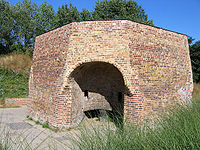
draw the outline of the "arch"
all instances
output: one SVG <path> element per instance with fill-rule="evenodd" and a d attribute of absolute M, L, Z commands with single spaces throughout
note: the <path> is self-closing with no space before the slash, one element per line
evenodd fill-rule
<path fill-rule="evenodd" d="M 94 113 L 96 117 L 102 117 L 102 112 L 104 113 L 106 112 L 113 120 L 117 116 L 118 121 L 123 122 L 124 104 L 124 94 L 128 94 L 128 89 L 125 85 L 124 79 L 122 73 L 113 65 L 109 63 L 105 62 L 96 61 L 94 62 L 90 62 L 84 63 L 74 69 L 68 78 L 68 83 L 70 84 L 72 107 L 71 105 L 72 122 L 72 126 L 80 123 L 85 116 L 94 115 Z"/>
<path fill-rule="evenodd" d="M 124 83 L 127 87 L 131 87 L 131 81 L 132 83 L 130 75 L 134 75 L 136 74 L 132 72 L 132 68 L 129 63 L 125 64 L 123 62 L 123 65 L 118 64 L 116 61 L 112 61 L 114 62 L 112 63 L 106 59 L 100 58 L 97 59 L 93 58 L 86 58 L 88 57 L 85 58 L 80 61 L 76 61 L 76 63 L 71 64 L 68 62 L 66 62 L 66 64 L 64 68 L 67 68 L 64 71 L 63 76 L 64 74 L 64 80 L 62 88 L 62 91 L 65 87 L 70 86 L 69 84 L 69 80 L 67 79 L 69 79 L 71 74 L 74 70 L 76 68 L 86 63 L 95 62 L 103 62 L 108 63 L 112 65 L 120 71 L 123 76 L 124 82 Z M 131 91 L 130 89 L 129 94 Z"/>

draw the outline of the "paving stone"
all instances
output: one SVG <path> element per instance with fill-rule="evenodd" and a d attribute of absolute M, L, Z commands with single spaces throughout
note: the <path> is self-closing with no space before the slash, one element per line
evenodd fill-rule
<path fill-rule="evenodd" d="M 55 139 L 59 141 L 61 141 L 68 140 L 66 136 L 61 136 L 63 137 L 56 137 Z"/>
<path fill-rule="evenodd" d="M 32 128 L 32 125 L 29 124 L 25 122 L 18 122 L 16 123 L 7 123 L 8 126 L 13 130 L 19 130 L 24 129 L 28 129 Z"/>

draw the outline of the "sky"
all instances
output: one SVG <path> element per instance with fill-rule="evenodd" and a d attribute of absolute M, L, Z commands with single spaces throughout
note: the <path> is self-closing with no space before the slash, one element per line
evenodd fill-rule
<path fill-rule="evenodd" d="M 148 19 L 152 19 L 155 26 L 163 28 L 169 30 L 185 34 L 195 39 L 194 43 L 195 42 L 200 39 L 200 0 L 135 0 L 144 10 L 147 15 L 148 15 Z M 36 3 L 39 5 L 46 1 L 49 4 L 53 5 L 54 10 L 57 11 L 58 7 L 64 5 L 62 4 L 67 4 L 72 3 L 72 5 L 77 7 L 80 12 L 83 8 L 85 8 L 89 10 L 94 10 L 95 2 L 96 0 L 31 0 L 31 1 Z M 20 0 L 8 0 L 11 4 L 15 4 Z"/>

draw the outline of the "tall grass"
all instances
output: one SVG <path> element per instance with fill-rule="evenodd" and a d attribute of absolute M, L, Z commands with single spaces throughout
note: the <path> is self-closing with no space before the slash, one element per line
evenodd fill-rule
<path fill-rule="evenodd" d="M 0 58 L 0 66 L 18 73 L 24 73 L 29 74 L 32 61 L 31 57 L 27 54 L 22 54 L 14 53 L 10 53 L 12 54 L 5 55 L 1 55 Z"/>
<path fill-rule="evenodd" d="M 194 83 L 193 95 L 193 99 L 200 100 L 200 84 Z"/>
<path fill-rule="evenodd" d="M 154 150 L 161 149 L 183 150 L 181 149 L 190 150 L 195 150 L 200 149 L 200 96 L 199 98 L 200 89 L 198 84 L 195 84 L 195 89 L 193 95 L 197 99 L 193 100 L 193 105 L 183 106 L 180 105 L 173 109 L 167 114 L 165 114 L 161 120 L 157 120 L 156 126 L 146 125 L 142 126 L 137 126 L 132 123 L 128 123 L 122 128 L 118 128 L 115 130 L 110 126 L 101 127 L 103 126 L 90 128 L 85 128 L 81 130 L 79 134 L 72 138 L 72 140 L 74 147 L 71 149 L 92 150 L 96 149 L 101 150 L 127 150 L 131 149 L 142 150 L 147 150 L 151 149 Z"/>

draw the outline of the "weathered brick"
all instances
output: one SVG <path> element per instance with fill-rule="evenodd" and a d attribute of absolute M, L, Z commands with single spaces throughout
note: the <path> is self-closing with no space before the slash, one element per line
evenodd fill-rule
<path fill-rule="evenodd" d="M 83 115 L 83 110 L 98 109 L 112 109 L 119 107 L 118 99 L 120 91 L 123 95 L 124 113 L 128 119 L 143 119 L 154 116 L 158 112 L 165 109 L 166 106 L 178 102 L 186 102 L 190 100 L 193 86 L 191 66 L 187 36 L 182 34 L 155 27 L 150 26 L 126 20 L 113 20 L 111 21 L 93 21 L 75 22 L 64 26 L 39 36 L 36 39 L 33 57 L 33 63 L 30 76 L 29 91 L 29 96 L 31 100 L 28 105 L 29 107 L 29 114 L 35 119 L 49 122 L 50 126 L 58 128 L 66 128 L 75 126 L 82 119 L 76 120 L 78 115 Z M 84 97 L 84 90 L 89 90 L 89 101 L 82 100 Z M 72 113 L 77 112 L 77 117 Z"/>

